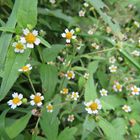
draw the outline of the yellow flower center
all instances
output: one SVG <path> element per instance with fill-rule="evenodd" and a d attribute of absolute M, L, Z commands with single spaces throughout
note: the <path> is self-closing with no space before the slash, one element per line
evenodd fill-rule
<path fill-rule="evenodd" d="M 117 68 L 115 67 L 110 68 L 113 70 L 117 70 Z"/>
<path fill-rule="evenodd" d="M 19 43 L 17 43 L 16 48 L 16 49 L 23 50 L 24 48 L 23 44 Z"/>
<path fill-rule="evenodd" d="M 63 93 L 66 94 L 68 93 L 68 89 L 67 88 L 63 88 Z"/>
<path fill-rule="evenodd" d="M 137 88 L 134 88 L 133 92 L 139 92 Z"/>
<path fill-rule="evenodd" d="M 92 109 L 91 110 L 95 111 L 96 110 L 98 109 L 98 104 L 94 102 L 88 107 Z"/>
<path fill-rule="evenodd" d="M 119 84 L 117 84 L 116 87 L 119 91 L 121 89 L 121 85 Z"/>
<path fill-rule="evenodd" d="M 67 74 L 69 78 L 72 78 L 73 76 L 74 75 L 70 72 L 67 73 Z"/>
<path fill-rule="evenodd" d="M 12 100 L 14 104 L 18 104 L 20 101 L 21 100 L 17 97 L 16 97 Z"/>
<path fill-rule="evenodd" d="M 47 108 L 47 110 L 51 111 L 52 109 L 53 111 L 53 106 L 52 105 L 48 105 Z"/>
<path fill-rule="evenodd" d="M 77 96 L 76 92 L 75 94 L 74 92 L 73 97 L 76 98 Z"/>
<path fill-rule="evenodd" d="M 25 37 L 25 38 L 27 42 L 32 44 L 33 43 L 34 43 L 36 39 L 36 35 L 35 37 L 32 33 L 28 33 Z"/>
<path fill-rule="evenodd" d="M 27 66 L 25 66 L 21 68 L 23 69 L 21 70 L 25 71 L 29 71 L 29 67 Z"/>
<path fill-rule="evenodd" d="M 73 38 L 72 37 L 72 33 L 71 32 L 67 32 L 66 34 L 66 38 L 69 39 Z"/>
<path fill-rule="evenodd" d="M 37 95 L 34 97 L 34 101 L 36 104 L 41 102 L 41 97 Z"/>

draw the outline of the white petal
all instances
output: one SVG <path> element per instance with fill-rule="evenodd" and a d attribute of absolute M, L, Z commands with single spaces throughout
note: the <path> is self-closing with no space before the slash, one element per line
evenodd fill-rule
<path fill-rule="evenodd" d="M 30 97 L 30 99 L 34 99 L 35 95 L 32 94 Z"/>
<path fill-rule="evenodd" d="M 66 39 L 66 42 L 69 43 L 70 43 L 70 39 Z"/>
<path fill-rule="evenodd" d="M 67 29 L 65 29 L 65 32 L 68 33 L 70 31 Z"/>
<path fill-rule="evenodd" d="M 14 42 L 12 45 L 14 48 L 17 44 L 17 42 Z"/>
<path fill-rule="evenodd" d="M 12 100 L 9 100 L 7 103 L 8 105 L 12 105 L 13 104 Z"/>
<path fill-rule="evenodd" d="M 19 99 L 22 99 L 24 97 L 22 96 L 24 95 L 20 94 L 18 95 Z"/>
<path fill-rule="evenodd" d="M 19 73 L 20 72 L 24 71 L 22 69 L 18 69 Z"/>
<path fill-rule="evenodd" d="M 70 31 L 73 35 L 74 34 L 74 30 L 73 29 Z"/>
<path fill-rule="evenodd" d="M 20 37 L 20 42 L 22 43 L 26 43 L 26 39 L 24 37 Z"/>
<path fill-rule="evenodd" d="M 23 29 L 23 34 L 26 35 L 30 32 L 27 28 L 25 29 Z"/>
<path fill-rule="evenodd" d="M 37 92 L 36 95 L 41 96 L 41 93 Z"/>
<path fill-rule="evenodd" d="M 29 43 L 27 43 L 27 48 L 34 48 L 34 45 Z"/>
<path fill-rule="evenodd" d="M 38 31 L 37 30 L 33 30 L 32 34 L 35 36 L 39 35 L 38 34 Z"/>
<path fill-rule="evenodd" d="M 13 98 L 18 97 L 18 93 L 14 92 L 12 95 Z"/>
<path fill-rule="evenodd" d="M 14 109 L 18 106 L 14 104 L 10 107 L 13 109 Z"/>
<path fill-rule="evenodd" d="M 67 34 L 63 33 L 60 35 L 64 38 L 67 36 L 65 35 Z"/>
<path fill-rule="evenodd" d="M 39 106 L 39 108 L 42 104 L 42 102 L 40 102 L 36 104 L 38 105 L 36 106 Z"/>
<path fill-rule="evenodd" d="M 20 106 L 22 104 L 21 100 L 18 104 L 17 102 L 17 106 Z"/>
<path fill-rule="evenodd" d="M 32 101 L 30 101 L 30 103 L 33 107 L 35 104 L 35 103 L 32 99 Z"/>
<path fill-rule="evenodd" d="M 39 45 L 40 43 L 40 39 L 38 38 L 36 38 L 35 43 L 34 41 L 35 45 Z"/>

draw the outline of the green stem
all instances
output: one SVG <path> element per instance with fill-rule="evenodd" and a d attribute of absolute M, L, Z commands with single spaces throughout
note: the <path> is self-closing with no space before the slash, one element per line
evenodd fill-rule
<path fill-rule="evenodd" d="M 35 95 L 36 93 L 36 92 L 31 79 L 29 73 L 27 73 L 27 76 L 31 86 L 34 93 Z"/>

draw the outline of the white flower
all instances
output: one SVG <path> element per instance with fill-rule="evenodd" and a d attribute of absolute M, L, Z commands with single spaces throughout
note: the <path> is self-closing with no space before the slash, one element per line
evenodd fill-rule
<path fill-rule="evenodd" d="M 56 0 L 50 0 L 48 1 L 52 4 L 55 4 L 56 2 Z"/>
<path fill-rule="evenodd" d="M 21 37 L 20 40 L 22 43 L 26 43 L 26 46 L 29 48 L 34 48 L 34 45 L 39 45 L 40 43 L 40 39 L 36 36 L 38 36 L 38 31 L 34 30 L 31 32 L 30 33 L 29 29 L 25 28 L 27 29 L 23 29 L 23 34 L 25 35 Z"/>
<path fill-rule="evenodd" d="M 89 4 L 85 2 L 83 5 L 85 5 L 83 6 L 87 8 L 89 5 Z"/>
<path fill-rule="evenodd" d="M 140 27 L 140 26 L 139 22 L 135 21 L 134 22 L 134 26 L 138 28 Z"/>
<path fill-rule="evenodd" d="M 134 50 L 131 54 L 135 56 L 140 56 L 140 51 Z"/>
<path fill-rule="evenodd" d="M 106 32 L 108 33 L 112 33 L 110 32 L 112 31 L 110 27 L 107 26 L 106 28 Z"/>
<path fill-rule="evenodd" d="M 109 68 L 110 72 L 113 73 L 117 71 L 117 66 L 111 65 Z"/>
<path fill-rule="evenodd" d="M 73 122 L 74 120 L 75 119 L 73 114 L 71 115 L 69 115 L 67 119 L 68 122 Z"/>
<path fill-rule="evenodd" d="M 71 99 L 71 94 L 67 94 L 66 98 L 65 99 L 66 101 L 70 101 Z"/>
<path fill-rule="evenodd" d="M 108 91 L 104 89 L 102 89 L 100 90 L 101 96 L 107 96 Z"/>
<path fill-rule="evenodd" d="M 77 92 L 72 92 L 71 97 L 73 100 L 77 101 L 77 100 L 79 97 L 79 93 Z"/>
<path fill-rule="evenodd" d="M 98 109 L 99 111 L 102 107 L 102 106 L 99 99 L 95 99 L 95 101 L 86 102 L 84 103 L 86 107 L 85 108 L 86 111 L 90 114 L 98 114 Z"/>
<path fill-rule="evenodd" d="M 84 76 L 85 79 L 88 79 L 89 77 L 89 73 L 85 73 Z"/>
<path fill-rule="evenodd" d="M 119 82 L 115 82 L 115 84 L 113 86 L 114 91 L 117 92 L 121 92 L 122 90 L 122 86 Z"/>
<path fill-rule="evenodd" d="M 126 112 L 131 112 L 131 107 L 127 105 L 125 105 L 121 108 Z"/>
<path fill-rule="evenodd" d="M 20 42 L 15 42 L 11 45 L 16 49 L 13 50 L 17 53 L 23 53 L 26 48 L 24 44 L 19 41 Z"/>
<path fill-rule="evenodd" d="M 53 107 L 50 103 L 45 107 L 47 108 L 47 112 L 53 112 Z"/>
<path fill-rule="evenodd" d="M 8 101 L 9 102 L 7 102 L 9 106 L 11 106 L 12 109 L 15 109 L 16 107 L 21 105 L 22 103 L 21 98 L 22 100 L 23 96 L 22 94 L 19 94 L 15 92 L 12 94 L 13 99 Z"/>
<path fill-rule="evenodd" d="M 131 94 L 134 95 L 139 95 L 140 93 L 140 88 L 139 88 L 136 86 L 132 86 L 131 89 Z"/>
<path fill-rule="evenodd" d="M 33 67 L 29 64 L 28 64 L 24 66 L 17 71 L 22 72 L 27 72 L 31 70 L 32 68 Z"/>
<path fill-rule="evenodd" d="M 31 100 L 30 103 L 32 106 L 37 105 L 39 108 L 42 104 L 43 99 L 44 101 L 44 97 L 40 95 L 42 94 L 38 92 L 38 94 L 37 92 L 35 96 L 33 93 L 30 97 Z"/>
<path fill-rule="evenodd" d="M 113 56 L 109 58 L 109 63 L 113 63 L 112 64 L 116 62 L 116 58 Z"/>
<path fill-rule="evenodd" d="M 68 94 L 69 91 L 68 88 L 63 88 L 60 92 L 60 93 L 65 95 Z"/>
<path fill-rule="evenodd" d="M 94 31 L 94 29 L 89 29 L 88 32 L 89 35 L 93 35 Z"/>
<path fill-rule="evenodd" d="M 85 15 L 85 11 L 81 10 L 79 12 L 79 16 L 82 17 L 86 16 Z"/>
<path fill-rule="evenodd" d="M 65 33 L 63 33 L 60 35 L 64 38 L 66 38 L 66 43 L 70 43 L 71 39 L 76 39 L 76 36 L 74 34 L 74 30 L 73 29 L 69 31 L 68 29 L 65 29 Z"/>
<path fill-rule="evenodd" d="M 69 79 L 74 79 L 75 77 L 75 73 L 72 71 L 66 71 L 68 72 L 64 75 L 68 78 L 67 79 L 71 80 Z"/>
<path fill-rule="evenodd" d="M 91 44 L 92 48 L 93 48 L 97 50 L 101 47 L 95 43 L 93 43 Z"/>

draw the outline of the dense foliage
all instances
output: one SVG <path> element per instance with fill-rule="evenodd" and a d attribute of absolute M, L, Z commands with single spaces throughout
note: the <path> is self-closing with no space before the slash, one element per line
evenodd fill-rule
<path fill-rule="evenodd" d="M 140 40 L 139 36 L 140 24 L 140 0 L 46 0 L 0 0 L 0 30 L 1 34 L 0 39 L 0 120 L 0 140 L 94 140 L 136 140 L 140 139 L 140 74 Z"/>

